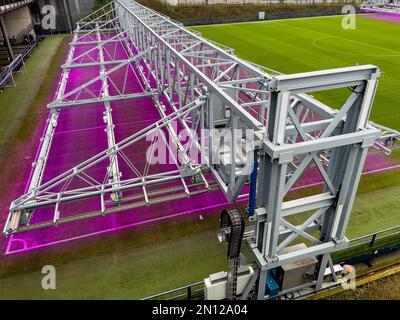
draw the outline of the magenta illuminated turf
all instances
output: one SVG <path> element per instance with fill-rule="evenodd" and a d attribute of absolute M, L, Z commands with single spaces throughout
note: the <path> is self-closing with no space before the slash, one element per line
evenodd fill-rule
<path fill-rule="evenodd" d="M 386 21 L 396 23 L 400 23 L 400 12 L 398 13 L 384 13 L 375 11 L 372 9 L 364 9 L 366 10 L 362 10 L 367 13 L 372 13 L 364 16 L 364 17 L 369 19 Z"/>
<path fill-rule="evenodd" d="M 106 126 L 103 120 L 104 104 L 95 104 L 75 108 L 63 109 L 60 113 L 43 181 L 48 181 L 74 166 L 107 148 L 107 137 L 105 131 Z M 86 236 L 90 234 L 98 234 L 108 230 L 113 230 L 157 220 L 165 216 L 170 217 L 197 211 L 198 202 L 191 199 L 182 199 L 166 206 L 161 204 L 138 208 L 120 213 L 63 225 L 53 228 L 32 231 L 11 236 L 7 248 L 7 254 L 44 246 Z M 119 141 L 160 119 L 160 115 L 156 109 L 151 98 L 144 98 L 139 100 L 116 102 L 112 102 L 115 138 Z M 99 75 L 99 67 L 92 67 L 83 69 L 75 69 L 70 71 L 66 93 Z M 64 216 L 91 211 L 96 211 L 100 209 L 100 203 L 98 198 L 83 201 L 66 203 L 60 206 Z M 127 74 L 122 69 L 115 72 L 111 75 L 110 95 L 116 94 L 115 87 L 120 87 L 126 75 L 130 86 L 126 93 L 141 92 L 141 87 L 131 71 Z M 143 169 L 145 165 L 145 153 L 148 143 L 144 142 L 125 149 L 125 153 L 139 169 Z M 53 216 L 54 207 L 46 207 L 35 211 L 32 223 L 48 220 Z M 212 207 L 224 201 L 223 195 L 219 193 L 211 193 L 202 197 L 201 201 L 202 205 Z M 107 51 L 113 56 L 105 55 L 105 60 L 112 59 L 123 59 L 127 57 L 122 47 L 119 43 L 114 52 L 111 44 Z M 104 162 L 89 172 L 92 177 L 101 181 L 104 177 L 108 163 Z M 176 166 L 168 164 L 151 167 L 149 174 L 176 170 Z M 132 177 L 132 173 L 124 162 L 120 162 L 120 169 L 124 179 Z M 90 86 L 90 91 L 97 95 L 101 88 L 101 82 L 97 81 Z M 89 49 L 87 46 L 79 46 L 75 51 L 75 57 Z M 80 99 L 89 98 L 89 93 L 81 93 Z M 85 63 L 90 62 L 90 58 L 86 57 L 79 62 Z M 93 52 L 92 56 L 95 60 L 98 53 Z M 75 187 L 79 187 L 79 181 L 75 183 Z M 174 185 L 173 181 L 169 186 Z"/>
<path fill-rule="evenodd" d="M 36 230 L 14 235 L 9 238 L 6 254 L 16 253 L 67 242 L 76 239 L 98 235 L 167 219 L 179 219 L 186 215 L 219 213 L 220 209 L 228 205 L 221 191 L 213 191 L 191 197 L 123 211 L 122 212 L 61 225 L 57 227 Z M 43 181 L 47 181 L 107 148 L 106 126 L 103 120 L 104 104 L 99 104 L 81 106 L 77 108 L 63 109 L 60 113 Z M 112 102 L 111 106 L 113 110 L 112 114 L 115 126 L 114 132 L 117 142 L 160 119 L 160 116 L 153 103 L 152 99 L 148 97 L 133 101 Z M 66 203 L 60 206 L 64 216 L 69 216 L 81 213 L 100 210 L 100 202 L 98 198 L 93 198 L 82 201 Z M 67 92 L 98 76 L 100 71 L 98 67 L 71 70 L 67 84 Z M 146 159 L 145 152 L 150 142 L 141 142 L 125 149 L 125 153 L 140 170 L 145 167 Z M 125 73 L 122 69 L 112 74 L 111 79 L 116 87 L 120 87 L 127 76 L 129 85 L 127 93 L 141 92 L 142 86 L 132 72 Z M 380 154 L 369 155 L 364 171 L 375 172 L 393 166 L 389 159 Z M 304 188 L 313 185 L 321 185 L 322 179 L 312 167 L 306 175 L 295 184 L 294 189 Z M 122 60 L 127 57 L 122 44 L 109 44 L 109 51 L 114 53 L 110 56 L 105 55 L 105 60 L 112 59 Z M 32 223 L 40 222 L 52 218 L 54 207 L 36 209 Z M 91 176 L 100 181 L 104 178 L 108 162 L 104 161 L 90 171 Z M 170 164 L 152 166 L 150 174 L 175 170 L 176 166 Z M 133 178 L 133 174 L 127 163 L 120 162 L 120 168 L 123 179 Z M 101 81 L 97 81 L 90 86 L 90 90 L 95 94 L 101 91 Z M 90 48 L 86 46 L 79 46 L 75 52 L 75 57 Z M 180 187 L 180 182 L 170 182 L 167 187 Z M 110 95 L 116 94 L 115 87 L 110 85 Z M 83 93 L 82 99 L 91 97 L 89 93 Z M 239 200 L 243 205 L 248 200 L 244 197 Z M 98 52 L 94 51 L 92 57 L 96 60 Z M 74 187 L 79 187 L 79 181 L 74 181 Z M 80 62 L 90 62 L 89 57 Z M 246 186 L 242 194 L 249 192 Z M 167 106 L 167 111 L 172 112 L 171 108 Z M 15 197 L 23 193 L 22 189 Z M 113 68 L 108 65 L 107 69 Z"/>

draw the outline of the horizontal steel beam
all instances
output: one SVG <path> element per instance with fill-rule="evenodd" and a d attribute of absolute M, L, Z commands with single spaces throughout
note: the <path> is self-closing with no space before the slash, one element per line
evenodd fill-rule
<path fill-rule="evenodd" d="M 74 33 L 93 33 L 95 34 L 97 32 L 112 32 L 119 31 L 119 29 L 117 28 L 97 28 L 99 29 L 82 30 L 75 30 Z"/>
<path fill-rule="evenodd" d="M 294 251 L 284 254 L 278 255 L 273 259 L 269 260 L 265 259 L 257 248 L 251 248 L 252 252 L 256 259 L 257 264 L 262 271 L 269 270 L 293 262 L 329 253 L 345 249 L 348 245 L 348 240 L 340 243 L 335 243 L 334 241 L 330 241 L 323 243 L 310 247 L 303 249 Z"/>
<path fill-rule="evenodd" d="M 326 129 L 326 128 L 332 120 L 330 119 L 323 119 L 325 120 L 320 120 L 312 122 L 302 123 L 301 126 L 302 130 L 306 133 L 313 132 L 321 130 Z M 286 128 L 286 135 L 289 136 L 296 135 L 299 133 L 294 125 L 288 125 Z"/>
<path fill-rule="evenodd" d="M 104 43 L 104 41 L 100 41 L 94 40 L 92 41 L 73 41 L 68 44 L 71 46 L 83 46 L 98 45 Z M 112 38 L 105 40 L 108 43 L 115 43 L 119 42 L 124 39 L 110 39 Z"/>
<path fill-rule="evenodd" d="M 296 155 L 319 151 L 320 150 L 326 150 L 346 145 L 363 143 L 365 147 L 372 146 L 374 141 L 380 135 L 380 130 L 374 128 L 370 128 L 357 132 L 351 133 L 319 139 L 300 142 L 293 144 L 274 145 L 274 144 L 268 141 L 264 142 L 265 151 L 272 159 L 280 159 L 286 162 L 290 162 L 293 158 Z"/>
<path fill-rule="evenodd" d="M 49 109 L 58 109 L 76 107 L 84 105 L 88 105 L 107 102 L 123 101 L 130 100 L 141 99 L 145 97 L 150 97 L 155 94 L 152 92 L 144 92 L 142 93 L 136 93 L 120 95 L 116 96 L 112 96 L 87 99 L 82 99 L 75 101 L 60 102 L 54 103 L 50 103 L 48 106 Z"/>
<path fill-rule="evenodd" d="M 329 193 L 325 193 L 312 196 L 306 197 L 300 199 L 283 202 L 282 207 L 282 217 L 284 217 L 307 211 L 328 207 L 334 203 L 336 196 Z"/>
<path fill-rule="evenodd" d="M 98 62 L 79 63 L 66 64 L 62 65 L 63 70 L 68 69 L 73 69 L 84 68 L 95 67 L 103 65 L 115 65 L 120 64 L 126 61 L 127 60 L 108 60 L 110 61 Z"/>
<path fill-rule="evenodd" d="M 379 68 L 373 65 L 364 65 L 359 66 L 340 68 L 311 72 L 301 73 L 286 75 L 277 75 L 269 82 L 268 87 L 271 91 L 282 92 L 290 92 L 293 94 L 319 91 L 324 90 L 329 90 L 337 88 L 356 86 L 362 84 L 367 80 L 371 79 L 375 79 L 380 76 L 380 72 Z"/>
<path fill-rule="evenodd" d="M 282 203 L 281 216 L 284 217 L 290 216 L 299 213 L 329 207 L 334 203 L 337 196 L 329 192 L 302 198 L 284 202 Z M 265 219 L 267 214 L 267 210 L 264 206 L 256 209 L 257 219 Z"/>

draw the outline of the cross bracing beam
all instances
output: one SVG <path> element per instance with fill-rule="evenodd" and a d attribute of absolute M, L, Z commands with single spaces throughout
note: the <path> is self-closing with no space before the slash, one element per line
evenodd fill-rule
<path fill-rule="evenodd" d="M 100 24 L 100 26 L 101 26 L 109 24 L 115 17 L 115 13 L 114 8 L 112 3 L 110 3 L 97 10 L 91 14 L 80 20 L 76 23 L 76 27 L 75 31 L 89 30 L 94 29 L 98 29 Z"/>
<path fill-rule="evenodd" d="M 75 34 L 79 34 L 79 36 L 78 40 L 82 38 L 83 37 L 82 33 L 86 33 L 86 35 L 92 34 L 93 32 L 102 31 L 106 32 L 113 31 L 118 28 L 116 24 L 117 22 L 117 17 L 115 17 L 115 13 L 114 8 L 110 7 L 108 11 L 103 14 L 103 16 L 108 20 L 102 20 L 99 18 L 96 19 L 90 23 L 82 24 L 77 23 L 77 27 L 74 31 Z"/>
<path fill-rule="evenodd" d="M 81 46 L 98 45 L 104 45 L 104 41 L 102 40 L 98 41 L 81 41 L 74 43 L 72 42 L 68 45 L 73 46 Z M 121 42 L 120 41 L 119 37 L 118 39 L 108 40 L 109 43 Z"/>
<path fill-rule="evenodd" d="M 112 3 L 109 3 L 88 15 L 83 18 L 76 23 L 77 25 L 77 29 L 81 28 L 86 25 L 92 24 L 96 24 L 100 21 L 98 20 L 106 22 L 110 19 L 102 19 L 111 12 L 113 12 L 113 7 Z"/>
<path fill-rule="evenodd" d="M 122 68 L 125 67 L 126 71 L 131 70 L 132 66 L 130 64 L 141 56 L 154 49 L 153 47 L 152 47 L 140 53 L 125 60 L 107 71 L 104 68 L 100 75 L 92 79 L 72 90 L 59 96 L 55 101 L 51 102 L 48 106 L 49 109 L 57 109 L 65 107 L 69 107 L 101 102 L 106 102 L 139 98 L 150 95 L 152 94 L 148 92 L 128 94 L 124 92 L 126 88 L 126 86 L 120 90 L 114 85 L 110 79 L 110 75 Z M 114 87 L 119 93 L 119 94 L 115 96 L 105 95 L 105 88 L 104 85 L 96 95 L 89 87 L 99 81 L 103 81 L 109 79 Z M 93 97 L 89 99 L 80 99 L 81 94 L 85 92 Z M 100 47 L 100 52 L 103 52 L 102 47 Z M 105 66 L 101 62 L 100 60 L 100 65 Z M 103 53 L 101 53 L 102 57 Z"/>
<path fill-rule="evenodd" d="M 84 34 L 80 36 L 80 38 L 88 36 L 92 36 L 91 35 L 96 33 L 100 31 L 103 32 L 107 32 L 111 33 L 112 32 L 117 32 L 119 29 L 117 27 L 109 28 L 100 27 L 96 29 L 86 30 L 78 30 L 74 31 L 75 33 Z"/>
<path fill-rule="evenodd" d="M 96 63 L 100 62 L 98 60 L 98 56 L 97 54 L 97 59 L 93 57 L 93 54 L 97 53 L 100 49 L 101 48 L 111 43 L 119 43 L 125 40 L 124 34 L 123 32 L 119 32 L 114 35 L 105 39 L 102 39 L 100 42 L 96 40 L 95 42 L 97 45 L 87 50 L 73 58 L 72 61 L 74 64 L 80 64 L 87 59 L 92 62 Z M 75 47 L 81 43 L 86 43 L 84 42 L 79 42 L 71 45 Z M 69 66 L 71 64 L 65 63 L 62 67 L 64 68 Z M 113 59 L 109 61 L 113 61 L 116 59 Z M 76 37 L 73 38 L 76 39 Z"/>
<path fill-rule="evenodd" d="M 89 99 L 83 99 L 67 101 L 59 102 L 55 102 L 48 105 L 48 109 L 59 109 L 66 108 L 77 107 L 85 105 L 92 105 L 98 103 L 122 101 L 141 99 L 145 97 L 149 97 L 154 94 L 151 92 L 142 92 L 138 93 L 124 94 L 113 96 L 109 96 L 103 95 Z M 102 77 L 99 79 L 106 79 L 106 77 Z"/>
<path fill-rule="evenodd" d="M 204 100 L 197 100 L 172 113 L 166 117 L 159 120 L 147 127 L 135 133 L 98 154 L 54 178 L 33 189 L 27 194 L 13 201 L 10 210 L 11 213 L 4 228 L 4 233 L 7 234 L 16 230 L 19 226 L 19 222 L 15 225 L 10 224 L 14 215 L 20 216 L 22 215 L 29 216 L 32 210 L 45 206 L 54 205 L 58 205 L 66 202 L 98 196 L 100 197 L 101 211 L 105 210 L 104 203 L 104 195 L 109 195 L 136 188 L 142 188 L 144 182 L 148 185 L 163 183 L 178 179 L 182 179 L 182 172 L 178 170 L 174 172 L 168 172 L 152 175 L 144 175 L 137 171 L 137 177 L 125 180 L 120 179 L 117 183 L 108 181 L 109 172 L 106 173 L 103 182 L 97 180 L 92 177 L 86 172 L 104 160 L 119 157 L 125 160 L 123 151 L 133 144 L 144 139 L 150 134 L 154 133 L 167 126 L 170 122 L 182 117 L 200 107 L 204 104 Z M 73 179 L 81 179 L 86 182 L 86 187 L 71 189 L 66 189 Z M 195 174 L 200 166 L 196 166 L 193 173 L 187 172 L 188 176 Z M 61 187 L 61 192 L 57 189 Z"/>
<path fill-rule="evenodd" d="M 96 27 L 96 25 L 101 24 L 109 23 L 110 20 L 105 19 L 101 20 L 102 16 L 104 18 L 105 17 L 110 14 L 114 14 L 114 10 L 110 8 L 107 12 L 105 12 L 100 16 L 94 20 L 93 21 L 89 21 L 85 23 L 83 23 L 80 21 L 77 22 L 77 28 L 75 29 L 82 29 L 86 26 L 89 26 L 89 28 L 92 26 Z M 103 10 L 104 12 L 104 9 Z"/>
<path fill-rule="evenodd" d="M 104 66 L 111 65 L 117 65 L 121 64 L 125 62 L 125 60 L 110 60 L 112 61 L 96 62 L 78 63 L 77 64 L 63 65 L 62 67 L 65 69 L 72 69 L 83 68 L 94 67 L 104 65 Z"/>
<path fill-rule="evenodd" d="M 94 28 L 88 28 L 86 29 L 78 26 L 78 28 L 73 33 L 78 36 L 72 43 L 77 44 L 81 42 L 87 42 L 89 41 L 94 42 L 98 42 L 97 33 L 100 32 L 102 36 L 110 35 L 110 34 L 119 32 L 120 30 L 118 23 L 118 17 L 114 17 L 114 10 L 111 10 L 110 13 L 111 16 L 109 21 L 101 23 L 96 23 Z"/>

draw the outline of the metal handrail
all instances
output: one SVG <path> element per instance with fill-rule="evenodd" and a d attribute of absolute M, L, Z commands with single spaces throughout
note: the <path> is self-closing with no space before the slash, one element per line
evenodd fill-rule
<path fill-rule="evenodd" d="M 350 244 L 361 240 L 371 238 L 371 240 L 369 241 L 363 241 L 363 242 L 350 245 L 346 248 L 351 248 L 368 244 L 372 248 L 377 240 L 379 240 L 387 238 L 395 235 L 400 234 L 400 225 L 398 226 L 397 226 L 385 229 L 372 233 L 354 238 L 350 240 L 349 239 Z M 378 236 L 388 232 L 392 232 L 390 233 L 380 237 Z"/>
<path fill-rule="evenodd" d="M 36 40 L 32 41 L 28 47 L 24 49 L 24 50 L 21 54 L 24 61 L 28 60 L 27 59 L 31 54 L 34 49 L 38 46 L 39 42 L 43 40 L 44 38 L 44 36 L 38 36 L 37 35 Z"/>
<path fill-rule="evenodd" d="M 182 293 L 168 298 L 165 300 L 173 300 L 179 298 L 185 297 L 190 300 L 193 295 L 194 294 L 198 292 L 203 290 L 203 287 L 199 288 L 200 289 L 193 290 L 191 289 L 197 286 L 203 285 L 203 281 L 198 282 L 194 283 L 188 285 L 177 288 L 170 290 L 157 294 L 141 299 L 142 300 L 150 300 L 158 298 L 172 294 L 181 291 L 186 290 L 186 293 Z"/>
<path fill-rule="evenodd" d="M 11 77 L 15 86 L 15 83 L 13 78 L 13 74 L 17 68 L 19 68 L 24 62 L 24 61 L 21 54 L 18 54 L 13 60 L 10 64 L 3 68 L 0 73 L 0 90 L 4 88 L 8 83 Z"/>
<path fill-rule="evenodd" d="M 0 71 L 0 90 L 2 90 L 6 87 L 10 80 L 11 79 L 15 85 L 13 74 L 15 72 L 22 66 L 20 65 L 24 66 L 25 62 L 29 57 L 32 53 L 33 50 L 37 47 L 39 43 L 44 37 L 42 36 L 38 36 L 36 40 L 30 43 L 30 45 L 14 58 L 12 62 L 5 67 Z"/>

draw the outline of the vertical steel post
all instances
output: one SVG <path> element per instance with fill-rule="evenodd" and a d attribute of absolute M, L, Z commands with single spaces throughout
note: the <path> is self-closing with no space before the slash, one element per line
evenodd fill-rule
<path fill-rule="evenodd" d="M 12 47 L 9 40 L 7 31 L 5 25 L 3 15 L 0 15 L 0 25 L 5 43 L 7 48 L 8 53 L 10 58 L 10 62 L 13 61 L 14 57 L 14 53 L 13 52 Z"/>

